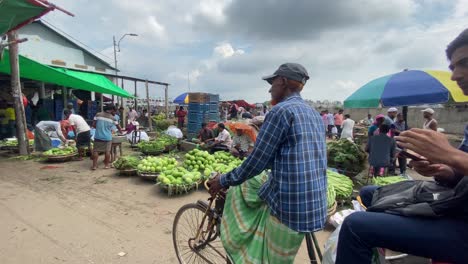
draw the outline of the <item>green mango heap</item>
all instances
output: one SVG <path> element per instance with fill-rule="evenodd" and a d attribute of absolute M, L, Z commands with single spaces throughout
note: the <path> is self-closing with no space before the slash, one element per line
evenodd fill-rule
<path fill-rule="evenodd" d="M 177 163 L 176 159 L 172 158 L 164 157 L 157 157 L 149 156 L 142 160 L 141 160 L 137 166 L 137 170 L 141 173 L 145 173 L 152 174 L 160 173 L 167 170 L 171 170 L 177 167 Z"/>
<path fill-rule="evenodd" d="M 69 147 L 61 148 L 53 148 L 49 150 L 44 152 L 43 155 L 48 156 L 61 156 L 75 154 L 77 153 L 77 148 L 75 147 L 67 146 Z"/>

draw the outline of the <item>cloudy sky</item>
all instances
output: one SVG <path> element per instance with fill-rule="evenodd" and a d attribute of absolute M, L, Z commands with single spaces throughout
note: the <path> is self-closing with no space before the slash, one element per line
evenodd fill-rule
<path fill-rule="evenodd" d="M 69 17 L 60 12 L 52 12 L 45 17 L 46 21 L 61 29 L 99 52 L 104 59 L 112 64 L 112 35 L 120 36 L 126 33 L 138 33 L 138 37 L 128 37 L 122 41 L 119 55 L 119 67 L 123 74 L 171 83 L 169 96 L 173 97 L 188 90 L 190 79 L 190 91 L 219 93 L 223 99 L 245 99 L 250 102 L 261 102 L 269 100 L 268 85 L 260 77 L 270 74 L 283 62 L 297 62 L 306 66 L 311 78 L 304 89 L 303 97 L 313 100 L 343 100 L 355 90 L 372 79 L 406 69 L 447 69 L 447 62 L 444 55 L 445 46 L 468 25 L 468 0 L 394 0 L 390 1 L 370 0 L 338 0 L 334 1 L 304 0 L 197 0 L 160 0 L 156 1 L 148 0 L 53 0 L 54 3 L 74 13 L 76 17 Z M 156 97 L 164 96 L 162 91 L 154 87 L 151 96 Z"/>

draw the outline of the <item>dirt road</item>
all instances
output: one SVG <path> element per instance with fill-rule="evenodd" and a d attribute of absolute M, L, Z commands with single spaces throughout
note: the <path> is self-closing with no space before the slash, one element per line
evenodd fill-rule
<path fill-rule="evenodd" d="M 145 181 L 137 177 L 128 177 L 118 176 L 115 169 L 99 169 L 95 171 L 90 170 L 90 160 L 51 164 L 42 162 L 13 160 L 0 156 L 0 264 L 56 264 L 60 263 L 75 264 L 91 263 L 95 264 L 126 263 L 130 264 L 177 263 L 172 243 L 172 225 L 175 214 L 182 205 L 205 199 L 209 196 L 203 189 L 189 194 L 170 198 L 152 182 Z M 305 241 L 296 258 L 295 263 L 308 263 Z M 317 236 L 322 247 L 330 233 L 318 232 Z M 419 263 L 414 260 L 407 260 L 403 263 Z M 126 256 L 118 256 L 123 251 Z"/>
<path fill-rule="evenodd" d="M 70 162 L 61 164 L 50 164 L 33 161 L 22 161 L 0 158 L 0 263 L 5 264 L 43 263 L 51 264 L 60 263 L 94 263 L 98 264 L 117 263 L 176 263 L 171 234 L 173 218 L 178 209 L 184 204 L 207 198 L 207 193 L 201 190 L 182 196 L 169 198 L 152 183 L 144 181 L 136 177 L 124 177 L 116 175 L 116 171 L 112 169 L 106 170 L 102 169 L 90 172 L 90 160 Z M 306 263 L 307 251 L 303 248 L 296 259 L 296 263 Z M 323 242 L 326 235 L 322 233 L 318 235 Z M 117 256 L 121 252 L 127 253 L 124 257 Z"/>

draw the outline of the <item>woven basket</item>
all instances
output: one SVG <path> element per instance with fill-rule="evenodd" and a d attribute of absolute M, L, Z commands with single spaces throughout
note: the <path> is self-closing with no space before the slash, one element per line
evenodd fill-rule
<path fill-rule="evenodd" d="M 327 210 L 327 220 L 334 214 L 336 213 L 337 207 L 337 202 L 335 201 L 333 205 L 329 208 Z"/>
<path fill-rule="evenodd" d="M 159 174 L 157 173 L 150 173 L 138 172 L 138 176 L 139 176 L 143 179 L 150 181 L 156 181 L 157 177 L 158 179 Z"/>
<path fill-rule="evenodd" d="M 43 156 L 47 158 L 47 161 L 54 162 L 64 162 L 69 161 L 79 153 L 77 152 L 73 152 L 75 153 L 65 155 L 61 155 L 47 156 Z"/>
<path fill-rule="evenodd" d="M 141 153 L 147 156 L 156 156 L 160 155 L 164 153 L 164 151 L 159 151 L 149 152 L 141 151 Z"/>
<path fill-rule="evenodd" d="M 177 185 L 167 185 L 162 183 L 158 183 L 158 184 L 164 192 L 166 192 L 169 196 L 176 195 L 184 194 L 189 192 L 192 190 L 197 188 L 198 185 L 199 187 L 199 182 L 195 183 L 182 185 L 175 186 Z"/>
<path fill-rule="evenodd" d="M 137 170 L 135 169 L 129 169 L 125 170 L 119 170 L 119 175 L 124 176 L 132 176 L 137 175 Z"/>

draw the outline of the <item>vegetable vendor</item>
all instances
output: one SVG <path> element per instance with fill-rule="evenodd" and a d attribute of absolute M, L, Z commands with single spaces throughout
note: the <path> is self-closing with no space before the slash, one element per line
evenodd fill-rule
<path fill-rule="evenodd" d="M 67 141 L 64 136 L 62 131 L 67 129 L 67 123 L 63 123 L 64 128 L 60 122 L 52 121 L 42 121 L 36 124 L 36 133 L 34 133 L 34 141 L 40 144 L 45 147 L 41 149 L 43 150 L 42 151 L 51 149 L 52 147 L 50 139 L 51 138 L 57 138 L 61 140 L 64 144 Z"/>
<path fill-rule="evenodd" d="M 327 180 L 326 176 L 327 160 L 325 137 L 325 128 L 319 113 L 307 104 L 299 94 L 309 78 L 306 68 L 296 63 L 284 63 L 273 73 L 275 74 L 262 78 L 272 85 L 270 89 L 273 107 L 266 117 L 258 136 L 252 153 L 239 167 L 228 173 L 210 180 L 210 193 L 216 193 L 223 188 L 232 187 L 227 194 L 221 231 L 221 239 L 230 258 L 236 263 L 292 263 L 304 237 L 304 233 L 314 232 L 324 227 L 327 213 Z M 257 177 L 247 180 L 270 167 L 272 172 L 263 181 Z M 241 230 L 253 230 L 247 232 Z"/>
<path fill-rule="evenodd" d="M 85 150 L 86 148 L 90 149 L 90 142 L 91 138 L 90 131 L 90 127 L 87 123 L 82 116 L 74 114 L 69 110 L 67 108 L 64 112 L 65 119 L 68 120 L 70 125 L 71 125 L 75 135 L 76 146 L 78 149 L 78 160 L 82 160 L 85 155 Z"/>
<path fill-rule="evenodd" d="M 212 151 L 210 152 L 223 151 L 230 151 L 230 149 L 232 145 L 232 141 L 231 136 L 223 123 L 219 123 L 217 126 L 219 132 L 218 136 L 214 139 L 215 142 L 207 147 Z M 213 140 L 211 140 L 209 141 L 213 141 Z"/>
<path fill-rule="evenodd" d="M 232 144 L 231 153 L 234 157 L 244 158 L 250 155 L 253 149 L 254 144 L 250 137 L 245 134 L 243 129 L 241 128 L 236 128 L 236 133 L 233 138 Z"/>

